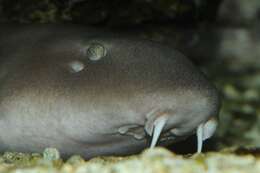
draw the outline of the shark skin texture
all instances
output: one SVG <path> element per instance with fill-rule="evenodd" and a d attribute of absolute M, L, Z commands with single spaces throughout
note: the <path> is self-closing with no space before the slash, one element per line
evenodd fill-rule
<path fill-rule="evenodd" d="M 203 141 L 212 136 L 217 126 L 217 117 L 220 106 L 220 98 L 217 90 L 201 72 L 183 55 L 171 47 L 156 42 L 91 28 L 77 26 L 37 25 L 25 25 L 21 26 L 1 26 L 0 33 L 0 151 L 41 152 L 47 147 L 56 147 L 64 158 L 73 154 L 79 154 L 87 158 L 109 155 L 127 155 L 139 152 L 148 147 L 154 147 L 158 145 L 168 145 L 196 133 L 198 138 L 198 152 L 201 152 Z"/>

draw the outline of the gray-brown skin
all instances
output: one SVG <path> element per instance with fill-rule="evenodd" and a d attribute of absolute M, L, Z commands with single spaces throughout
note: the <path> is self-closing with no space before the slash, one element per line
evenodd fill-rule
<path fill-rule="evenodd" d="M 87 158 L 103 155 L 122 155 L 134 153 L 148 147 L 151 137 L 153 123 L 160 115 L 169 117 L 160 138 L 160 144 L 168 144 L 188 136 L 194 133 L 199 124 L 204 123 L 212 117 L 217 116 L 219 107 L 219 97 L 216 89 L 185 57 L 172 48 L 155 42 L 111 34 L 93 29 L 75 26 L 62 26 L 40 25 L 38 26 L 1 26 L 0 35 L 0 151 L 9 150 L 25 152 L 39 152 L 48 147 L 54 147 L 60 150 L 62 155 L 80 154 Z"/>

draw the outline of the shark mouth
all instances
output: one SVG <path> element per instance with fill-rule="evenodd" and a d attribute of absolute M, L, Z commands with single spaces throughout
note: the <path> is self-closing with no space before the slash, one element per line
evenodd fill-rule
<path fill-rule="evenodd" d="M 213 135 L 217 127 L 217 120 L 212 118 L 206 122 L 199 125 L 196 130 L 197 142 L 197 153 L 201 153 L 202 152 L 203 144 L 204 141 L 209 138 Z M 165 126 L 168 119 L 168 117 L 166 116 L 160 116 L 154 121 L 152 127 L 146 127 L 146 131 L 151 137 L 152 135 L 152 140 L 150 146 L 150 148 L 154 148 L 159 140 L 160 136 L 162 133 L 163 129 Z"/>

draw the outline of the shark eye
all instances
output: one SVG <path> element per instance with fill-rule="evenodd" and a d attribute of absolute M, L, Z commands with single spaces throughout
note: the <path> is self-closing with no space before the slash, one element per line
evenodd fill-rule
<path fill-rule="evenodd" d="M 86 55 L 90 60 L 95 61 L 99 60 L 104 57 L 106 56 L 107 52 L 106 48 L 101 44 L 99 43 L 94 43 L 90 44 L 90 45 L 86 51 Z"/>

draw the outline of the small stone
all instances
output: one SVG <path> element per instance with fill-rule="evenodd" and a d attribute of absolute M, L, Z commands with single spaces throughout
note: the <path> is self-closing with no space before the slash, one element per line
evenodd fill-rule
<path fill-rule="evenodd" d="M 55 148 L 46 148 L 43 153 L 43 156 L 44 160 L 53 161 L 58 160 L 60 159 L 60 155 L 59 151 Z"/>
<path fill-rule="evenodd" d="M 228 84 L 228 86 L 227 84 L 224 88 L 224 93 L 227 98 L 237 100 L 235 99 L 240 99 L 241 95 L 239 91 L 233 86 Z"/>
<path fill-rule="evenodd" d="M 247 114 L 251 114 L 255 113 L 255 111 L 254 107 L 248 104 L 244 104 L 246 105 L 242 105 L 241 109 L 243 113 Z"/>
<path fill-rule="evenodd" d="M 175 154 L 166 149 L 161 147 L 157 147 L 152 149 L 147 149 L 143 152 L 142 156 L 145 157 L 150 158 L 154 158 L 169 157 L 173 157 L 174 155 Z"/>
<path fill-rule="evenodd" d="M 68 159 L 66 163 L 74 165 L 75 164 L 85 163 L 85 160 L 79 155 L 74 155 L 72 156 Z"/>
<path fill-rule="evenodd" d="M 257 90 L 255 89 L 250 89 L 244 92 L 244 99 L 247 101 L 256 101 L 260 99 L 260 96 Z"/>

